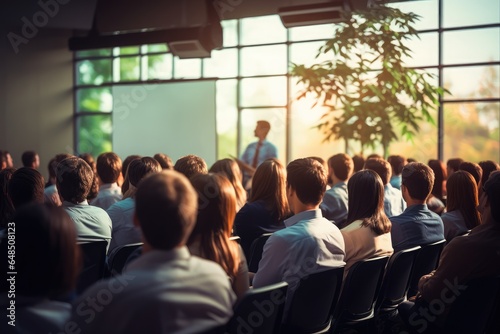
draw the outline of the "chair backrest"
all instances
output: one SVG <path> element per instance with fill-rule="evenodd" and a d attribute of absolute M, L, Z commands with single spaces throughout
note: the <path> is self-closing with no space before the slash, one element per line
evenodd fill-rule
<path fill-rule="evenodd" d="M 410 283 L 407 295 L 410 297 L 416 295 L 418 291 L 418 282 L 422 276 L 428 274 L 436 268 L 438 264 L 441 253 L 445 245 L 446 240 L 444 239 L 421 247 L 421 249 L 416 257 L 412 273 L 410 279 Z"/>
<path fill-rule="evenodd" d="M 312 333 L 320 331 L 328 327 L 330 323 L 333 311 L 339 297 L 343 280 L 344 266 L 342 267 L 332 268 L 301 278 L 291 300 L 287 313 L 284 318 L 283 328 L 283 332 L 288 333 Z"/>
<path fill-rule="evenodd" d="M 108 266 L 110 273 L 114 276 L 118 274 L 121 274 L 127 260 L 130 255 L 139 247 L 143 245 L 143 243 L 135 243 L 131 244 L 115 247 L 117 248 L 113 249 L 108 258 Z"/>
<path fill-rule="evenodd" d="M 104 240 L 99 240 L 97 241 L 83 242 L 79 244 L 81 248 L 83 267 L 78 279 L 77 286 L 77 294 L 79 294 L 94 283 L 104 277 L 105 270 L 106 252 L 108 241 Z"/>
<path fill-rule="evenodd" d="M 226 328 L 226 333 L 232 334 L 235 333 L 251 333 L 268 334 L 279 333 L 285 304 L 288 285 L 285 281 L 275 284 L 259 288 L 248 290 L 239 302 L 234 306 L 234 313 L 232 317 L 229 321 Z"/>
<path fill-rule="evenodd" d="M 388 312 L 396 309 L 399 304 L 405 300 L 409 285 L 411 272 L 417 255 L 421 248 L 420 246 L 404 250 L 403 250 L 393 254 L 389 259 L 386 267 L 381 289 L 377 301 L 376 308 L 377 312 Z"/>
<path fill-rule="evenodd" d="M 250 254 L 251 254 L 250 258 L 248 262 L 248 268 L 250 272 L 257 272 L 259 263 L 262 257 L 263 250 L 264 246 L 268 239 L 272 234 L 273 233 L 265 233 L 260 236 L 252 242 L 250 249 Z"/>
<path fill-rule="evenodd" d="M 360 260 L 350 268 L 344 282 L 339 300 L 335 310 L 332 325 L 332 330 L 345 322 L 359 322 L 374 318 L 374 308 L 380 289 L 385 268 L 388 260 L 387 256 Z"/>

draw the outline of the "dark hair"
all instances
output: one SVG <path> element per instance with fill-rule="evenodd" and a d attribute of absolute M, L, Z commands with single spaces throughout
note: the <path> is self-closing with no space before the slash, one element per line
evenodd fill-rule
<path fill-rule="evenodd" d="M 5 153 L 4 153 L 5 151 L 0 150 L 0 170 L 1 170 L 8 167 L 7 164 L 7 158 Z"/>
<path fill-rule="evenodd" d="M 352 158 L 354 166 L 354 172 L 356 172 L 362 170 L 364 166 L 365 162 L 365 158 L 361 155 L 353 155 Z"/>
<path fill-rule="evenodd" d="M 14 208 L 10 199 L 8 192 L 8 184 L 15 170 L 14 168 L 7 168 L 0 171 L 0 229 L 6 228 L 7 224 L 11 219 L 14 212 Z"/>
<path fill-rule="evenodd" d="M 32 166 L 36 159 L 37 153 L 34 151 L 25 151 L 22 155 L 21 159 L 24 167 L 32 167 Z"/>
<path fill-rule="evenodd" d="M 500 170 L 500 165 L 495 162 L 491 160 L 485 160 L 487 161 L 483 161 L 479 162 L 479 166 L 481 167 L 482 171 L 482 173 L 481 184 L 484 185 L 488 179 L 491 172 L 498 170 Z M 480 188 L 480 192 L 481 194 L 481 190 Z"/>
<path fill-rule="evenodd" d="M 323 166 L 316 160 L 308 158 L 304 158 L 300 159 L 297 159 L 289 163 L 287 167 L 287 185 L 295 191 L 298 198 L 302 203 L 316 205 L 320 203 L 326 190 L 327 180 L 327 175 Z"/>
<path fill-rule="evenodd" d="M 139 159 L 142 157 L 138 155 L 131 155 L 126 157 L 122 164 L 122 174 L 124 178 L 124 180 L 122 186 L 121 185 L 122 193 L 125 195 L 129 188 L 129 183 L 128 170 L 129 164 L 134 160 Z"/>
<path fill-rule="evenodd" d="M 158 153 L 154 155 L 154 159 L 158 161 L 162 169 L 166 169 L 170 170 L 173 169 L 173 163 L 171 159 L 168 155 L 162 153 Z"/>
<path fill-rule="evenodd" d="M 346 154 L 340 153 L 329 158 L 328 162 L 328 166 L 332 169 L 335 176 L 339 179 L 344 181 L 348 179 L 353 172 L 354 164 L 352 158 Z"/>
<path fill-rule="evenodd" d="M 382 181 L 383 185 L 385 185 L 389 183 L 391 178 L 392 170 L 391 165 L 385 160 L 381 158 L 371 158 L 366 160 L 364 167 L 364 169 L 369 169 L 375 171 L 380 177 Z"/>
<path fill-rule="evenodd" d="M 434 159 L 428 161 L 429 167 L 433 170 L 435 178 L 433 187 L 431 192 L 433 196 L 434 196 L 440 200 L 443 201 L 446 191 L 446 187 L 447 173 L 446 167 L 442 161 Z"/>
<path fill-rule="evenodd" d="M 246 203 L 247 199 L 247 195 L 245 190 L 242 184 L 242 174 L 240 168 L 235 160 L 226 158 L 217 161 L 213 164 L 209 170 L 210 173 L 218 173 L 226 176 L 234 188 L 237 200 L 237 211 Z"/>
<path fill-rule="evenodd" d="M 55 178 L 56 176 L 56 167 L 57 165 L 55 157 L 51 159 L 50 159 L 47 165 L 47 169 L 49 174 L 49 178 Z"/>
<path fill-rule="evenodd" d="M 250 202 L 263 201 L 267 209 L 276 220 L 281 221 L 285 219 L 290 213 L 286 193 L 286 169 L 280 161 L 276 159 L 268 159 L 259 165 L 256 170 L 252 180 L 252 186 Z"/>
<path fill-rule="evenodd" d="M 58 191 L 63 200 L 76 204 L 85 201 L 90 191 L 94 178 L 94 174 L 91 168 L 83 159 L 76 157 L 69 157 L 60 162 L 57 166 L 57 176 L 56 183 Z"/>
<path fill-rule="evenodd" d="M 97 173 L 99 177 L 103 183 L 108 184 L 117 182 L 117 181 L 120 176 L 121 172 L 122 164 L 121 160 L 118 155 L 113 152 L 108 152 L 100 154 L 98 157 L 96 167 L 97 169 Z"/>
<path fill-rule="evenodd" d="M 11 202 L 16 209 L 22 205 L 27 204 L 32 202 L 43 203 L 44 199 L 44 187 L 45 185 L 43 176 L 37 170 L 27 167 L 23 167 L 18 169 L 13 173 L 8 185 L 8 191 Z"/>
<path fill-rule="evenodd" d="M 482 170 L 480 166 L 478 164 L 470 162 L 462 162 L 459 167 L 459 170 L 463 170 L 468 172 L 472 175 L 475 180 L 479 188 L 480 184 L 482 177 Z"/>
<path fill-rule="evenodd" d="M 466 225 L 469 230 L 481 224 L 481 219 L 479 211 L 477 209 L 479 201 L 478 200 L 478 189 L 475 181 L 471 174 L 466 171 L 458 171 L 453 173 L 449 178 L 447 182 L 447 212 L 459 210 L 463 217 Z"/>
<path fill-rule="evenodd" d="M 162 171 L 160 164 L 154 159 L 150 157 L 142 157 L 131 162 L 128 168 L 128 174 L 129 182 L 135 187 L 137 187 L 139 183 L 143 178 L 149 174 L 154 173 L 158 173 Z"/>
<path fill-rule="evenodd" d="M 90 201 L 96 198 L 98 194 L 99 190 L 99 184 L 97 176 L 97 170 L 96 163 L 93 157 L 90 153 L 84 153 L 79 155 L 79 157 L 87 162 L 92 169 L 94 173 L 94 175 L 92 185 L 88 195 L 87 196 L 87 201 Z"/>
<path fill-rule="evenodd" d="M 490 204 L 491 212 L 493 218 L 496 222 L 500 223 L 500 205 L 496 204 L 500 202 L 500 171 L 492 171 L 490 175 L 483 187 L 483 191 L 486 195 Z"/>
<path fill-rule="evenodd" d="M 196 174 L 207 174 L 208 172 L 207 165 L 205 161 L 201 157 L 194 155 L 187 155 L 177 160 L 173 169 L 183 174 L 189 178 Z"/>
<path fill-rule="evenodd" d="M 52 298 L 63 297 L 73 290 L 81 267 L 80 251 L 76 239 L 76 229 L 74 223 L 64 209 L 43 204 L 30 204 L 19 209 L 14 216 L 16 236 L 16 269 L 17 273 L 16 286 L 16 294 L 32 297 Z M 2 281 L 2 290 L 6 292 L 7 288 Z M 5 239 L 3 243 L 6 247 L 7 243 Z M 6 265 L 8 261 L 2 261 Z M 9 271 L 5 267 L 4 272 Z"/>
<path fill-rule="evenodd" d="M 194 226 L 197 212 L 197 198 L 196 193 L 188 179 L 181 174 L 174 171 L 166 170 L 158 173 L 150 175 L 142 180 L 137 191 L 135 201 L 136 202 L 135 213 L 141 227 L 142 232 L 145 239 L 154 249 L 169 250 L 185 243 Z"/>
<path fill-rule="evenodd" d="M 405 186 L 408 190 L 410 196 L 416 200 L 425 201 L 429 196 L 433 187 L 435 176 L 434 178 L 434 173 L 431 168 L 424 164 L 416 162 L 412 162 L 405 165 L 402 171 L 402 186 Z"/>
<path fill-rule="evenodd" d="M 397 176 L 401 174 L 404 166 L 405 166 L 407 162 L 405 158 L 403 156 L 397 155 L 392 155 L 387 158 L 387 160 L 391 165 L 393 175 Z"/>
<path fill-rule="evenodd" d="M 454 172 L 458 171 L 461 163 L 463 162 L 463 159 L 459 158 L 452 158 L 447 160 L 447 167 L 448 167 Z"/>
<path fill-rule="evenodd" d="M 378 236 L 390 232 L 392 224 L 384 212 L 384 186 L 380 177 L 374 170 L 366 169 L 353 174 L 348 182 L 348 214 L 346 224 L 349 224 L 357 220 L 362 220 L 362 226 L 368 227 L 374 231 Z M 370 160 L 382 160 L 380 159 L 368 159 L 367 162 Z"/>

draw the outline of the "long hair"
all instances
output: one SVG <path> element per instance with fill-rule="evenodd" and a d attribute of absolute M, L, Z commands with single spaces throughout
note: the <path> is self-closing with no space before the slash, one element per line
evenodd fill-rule
<path fill-rule="evenodd" d="M 279 222 L 289 216 L 290 211 L 286 194 L 286 170 L 279 160 L 275 159 L 268 159 L 259 165 L 253 177 L 252 184 L 252 188 L 250 202 L 263 201 L 266 207 Z"/>
<path fill-rule="evenodd" d="M 369 227 L 378 235 L 390 232 L 392 224 L 384 212 L 384 186 L 380 177 L 377 173 L 372 170 L 362 170 L 352 175 L 348 182 L 348 210 L 347 225 L 357 220 L 362 220 L 362 226 Z"/>
<path fill-rule="evenodd" d="M 237 275 L 240 257 L 237 243 L 229 239 L 231 235 L 236 211 L 236 197 L 233 186 L 226 177 L 220 174 L 211 173 L 209 174 L 196 174 L 190 179 L 193 186 L 198 193 L 198 212 L 196 224 L 188 240 L 188 245 L 191 245 L 194 241 L 199 241 L 201 257 L 217 262 L 231 278 L 235 278 Z"/>
<path fill-rule="evenodd" d="M 447 174 L 447 170 L 445 164 L 439 160 L 434 159 L 428 161 L 429 167 L 433 170 L 435 178 L 433 186 L 431 193 L 433 195 L 442 201 L 447 191 L 446 186 Z"/>
<path fill-rule="evenodd" d="M 459 210 L 463 217 L 466 225 L 469 230 L 481 224 L 481 218 L 477 209 L 479 201 L 478 200 L 478 190 L 477 185 L 472 175 L 466 171 L 459 170 L 459 171 L 453 173 L 448 180 L 447 212 Z"/>
<path fill-rule="evenodd" d="M 237 211 L 246 203 L 247 199 L 246 192 L 242 184 L 242 174 L 240 168 L 235 160 L 226 158 L 216 161 L 211 167 L 209 171 L 211 173 L 219 173 L 227 177 L 231 183 L 235 191 L 237 202 Z"/>

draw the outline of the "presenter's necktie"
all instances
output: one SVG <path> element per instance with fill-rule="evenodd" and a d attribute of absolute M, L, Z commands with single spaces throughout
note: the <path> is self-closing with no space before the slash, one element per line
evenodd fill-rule
<path fill-rule="evenodd" d="M 252 163 L 252 167 L 256 168 L 258 163 L 258 158 L 260 149 L 262 145 L 262 142 L 259 141 L 256 146 L 255 154 Z"/>

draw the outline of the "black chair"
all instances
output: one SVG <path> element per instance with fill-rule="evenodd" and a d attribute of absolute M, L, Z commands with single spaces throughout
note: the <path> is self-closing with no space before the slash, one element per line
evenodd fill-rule
<path fill-rule="evenodd" d="M 257 272 L 259 263 L 262 257 L 263 250 L 264 246 L 268 239 L 272 234 L 273 233 L 265 233 L 260 236 L 252 242 L 250 250 L 250 258 L 248 262 L 248 266 L 249 272 Z"/>
<path fill-rule="evenodd" d="M 418 291 L 418 282 L 422 276 L 428 274 L 436 268 L 438 264 L 441 253 L 445 245 L 446 241 L 445 239 L 423 246 L 416 257 L 412 273 L 410 279 L 410 283 L 407 295 L 409 297 L 415 296 Z"/>
<path fill-rule="evenodd" d="M 229 321 L 226 328 L 226 334 L 247 333 L 272 334 L 280 332 L 281 322 L 283 314 L 288 286 L 287 282 L 281 282 L 269 286 L 248 290 L 239 302 L 234 306 L 234 313 L 232 317 Z"/>
<path fill-rule="evenodd" d="M 115 247 L 117 248 L 113 249 L 108 258 L 108 268 L 111 275 L 114 276 L 118 274 L 121 274 L 127 260 L 130 255 L 139 247 L 143 245 L 143 243 L 135 243 L 131 244 Z"/>
<path fill-rule="evenodd" d="M 381 286 L 385 268 L 389 258 L 386 256 L 362 260 L 352 265 L 345 279 L 339 299 L 335 309 L 331 325 L 330 332 L 334 333 L 347 327 L 355 327 L 366 326 L 361 332 L 365 333 L 374 328 L 374 309 Z"/>
<path fill-rule="evenodd" d="M 311 333 L 326 332 L 330 326 L 333 310 L 338 300 L 342 285 L 344 270 L 344 266 L 337 268 L 332 268 L 301 278 L 290 302 L 289 308 L 285 316 L 282 331 L 284 333 Z"/>
<path fill-rule="evenodd" d="M 106 262 L 106 254 L 108 243 L 106 240 L 95 240 L 97 241 L 79 242 L 79 244 L 81 249 L 83 268 L 78 278 L 76 292 L 79 294 L 96 282 L 104 277 Z"/>
<path fill-rule="evenodd" d="M 410 277 L 415 260 L 421 248 L 422 247 L 418 246 L 410 249 L 403 250 L 393 254 L 389 259 L 386 267 L 382 285 L 375 309 L 377 314 L 385 314 L 394 312 L 397 310 L 397 306 L 406 299 L 407 292 L 409 287 Z"/>

